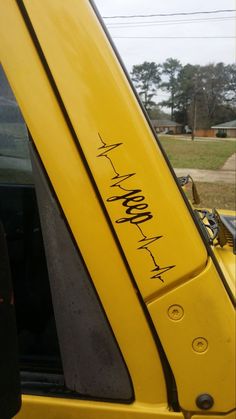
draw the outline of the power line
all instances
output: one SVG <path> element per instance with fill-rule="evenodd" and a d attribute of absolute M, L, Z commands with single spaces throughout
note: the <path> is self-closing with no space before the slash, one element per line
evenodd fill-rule
<path fill-rule="evenodd" d="M 133 25 L 143 25 L 156 24 L 175 23 L 182 22 L 180 23 L 187 22 L 193 22 L 217 20 L 227 20 L 236 18 L 236 16 L 229 16 L 227 17 L 212 17 L 206 18 L 188 19 L 183 19 L 167 20 L 149 21 L 129 22 L 123 22 L 109 23 L 105 24 L 110 27 L 115 27 L 120 25 L 124 26 Z"/>
<path fill-rule="evenodd" d="M 220 10 L 202 11 L 191 12 L 187 12 L 169 13 L 149 14 L 135 15 L 123 15 L 103 16 L 103 19 L 115 19 L 119 18 L 123 19 L 130 18 L 138 18 L 142 17 L 142 18 L 162 16 L 162 17 L 167 16 L 183 16 L 190 15 L 207 14 L 222 13 L 226 13 L 235 12 L 236 10 L 236 9 L 224 9 Z"/>
<path fill-rule="evenodd" d="M 236 39 L 236 36 L 112 36 L 113 39 Z"/>
<path fill-rule="evenodd" d="M 231 16 L 229 17 L 222 17 L 206 18 L 182 20 L 169 20 L 163 21 L 135 22 L 115 23 L 107 24 L 107 27 L 115 29 L 118 28 L 126 28 L 139 27 L 160 26 L 180 24 L 184 24 L 204 22 L 213 21 L 219 22 L 223 22 L 227 20 L 232 20 L 236 18 L 236 16 Z"/>

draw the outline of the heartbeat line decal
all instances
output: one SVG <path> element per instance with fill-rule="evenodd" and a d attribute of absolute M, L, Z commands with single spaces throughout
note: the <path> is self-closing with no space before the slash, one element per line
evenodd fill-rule
<path fill-rule="evenodd" d="M 120 174 L 112 158 L 112 152 L 117 148 L 124 144 L 120 142 L 112 144 L 107 144 L 103 139 L 100 134 L 98 134 L 101 144 L 101 145 L 98 149 L 100 154 L 96 157 L 102 157 L 107 159 L 115 175 L 111 179 L 112 182 L 110 186 L 112 188 L 116 188 L 117 194 L 108 198 L 106 202 L 111 202 L 120 201 L 125 210 L 125 216 L 116 220 L 118 224 L 129 222 L 130 224 L 135 226 L 139 231 L 141 239 L 137 242 L 141 244 L 136 250 L 144 250 L 149 256 L 152 263 L 152 267 L 150 277 L 150 279 L 157 279 L 164 283 L 163 275 L 168 271 L 175 267 L 175 265 L 173 265 L 162 267 L 158 264 L 155 256 L 150 248 L 153 243 L 161 239 L 164 236 L 147 237 L 144 231 L 144 224 L 153 218 L 151 211 L 150 212 L 141 189 L 128 189 L 126 186 L 126 182 L 132 177 L 136 176 L 136 173 Z"/>

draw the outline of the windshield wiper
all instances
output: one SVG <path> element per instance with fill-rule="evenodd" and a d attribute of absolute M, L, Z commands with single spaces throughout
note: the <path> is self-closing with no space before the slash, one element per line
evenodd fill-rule
<path fill-rule="evenodd" d="M 178 177 L 178 181 L 180 186 L 183 187 L 188 184 L 191 183 L 192 187 L 192 194 L 193 200 L 192 204 L 195 205 L 199 205 L 200 203 L 200 198 L 197 190 L 196 185 L 193 179 L 190 175 L 186 175 L 188 176 L 184 176 Z"/>
<path fill-rule="evenodd" d="M 222 247 L 228 244 L 233 247 L 233 252 L 236 253 L 236 240 L 235 221 L 235 217 L 231 216 L 221 215 L 216 211 L 218 210 L 213 209 L 212 212 L 205 210 L 196 210 L 194 211 L 197 216 L 198 220 L 200 220 L 200 225 L 204 226 L 204 230 L 202 229 L 210 245 L 219 245 Z"/>

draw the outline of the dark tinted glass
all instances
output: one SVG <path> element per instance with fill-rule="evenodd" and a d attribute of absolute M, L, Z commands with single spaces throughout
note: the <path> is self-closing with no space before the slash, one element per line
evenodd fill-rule
<path fill-rule="evenodd" d="M 14 287 L 20 355 L 23 383 L 23 388 L 28 392 L 80 396 L 109 400 L 132 401 L 133 393 L 129 375 L 115 338 L 103 310 L 82 257 L 71 236 L 34 147 L 30 147 L 33 166 L 33 174 L 30 158 L 27 130 L 13 95 L 0 66 L 0 218 L 5 232 Z M 62 375 L 62 363 L 64 372 L 64 379 Z"/>

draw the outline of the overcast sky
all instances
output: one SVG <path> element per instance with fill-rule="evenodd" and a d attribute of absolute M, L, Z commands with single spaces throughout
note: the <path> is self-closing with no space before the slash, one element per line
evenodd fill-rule
<path fill-rule="evenodd" d="M 236 12 L 230 13 L 200 14 L 183 16 L 149 17 L 151 18 L 103 19 L 106 24 L 124 62 L 129 72 L 134 64 L 139 64 L 145 61 L 153 61 L 160 63 L 171 57 L 179 59 L 182 64 L 204 64 L 221 62 L 232 63 L 236 61 L 236 44 L 235 40 L 236 32 Z M 133 15 L 160 14 L 213 11 L 225 9 L 236 9 L 236 0 L 94 0 L 102 16 Z M 191 37 L 213 37 L 201 39 L 181 39 L 176 37 Z M 171 39 L 159 38 L 168 36 L 175 37 Z M 233 37 L 235 38 L 216 38 L 214 37 Z M 141 37 L 153 37 L 144 39 Z"/>

